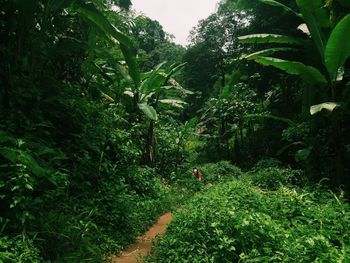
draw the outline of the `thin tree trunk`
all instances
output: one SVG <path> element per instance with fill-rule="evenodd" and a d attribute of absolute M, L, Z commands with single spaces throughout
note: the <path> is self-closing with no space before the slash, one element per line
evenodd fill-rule
<path fill-rule="evenodd" d="M 150 122 L 146 139 L 145 149 L 143 159 L 143 164 L 150 166 L 154 166 L 155 156 L 155 145 L 154 126 L 154 121 L 150 121 Z"/>

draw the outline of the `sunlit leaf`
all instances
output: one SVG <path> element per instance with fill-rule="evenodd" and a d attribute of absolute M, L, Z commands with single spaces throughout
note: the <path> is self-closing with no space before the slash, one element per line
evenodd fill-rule
<path fill-rule="evenodd" d="M 335 108 L 339 106 L 339 104 L 334 102 L 324 102 L 326 103 L 317 104 L 319 105 L 314 105 L 310 107 L 310 114 L 313 115 L 320 112 L 324 109 L 330 112 L 332 112 Z"/>
<path fill-rule="evenodd" d="M 158 116 L 157 113 L 153 107 L 147 104 L 143 103 L 139 104 L 138 105 L 139 109 L 150 119 L 155 121 L 158 120 Z"/>
<path fill-rule="evenodd" d="M 248 55 L 244 56 L 244 59 L 252 60 L 253 59 L 257 56 L 266 56 L 271 55 L 278 52 L 294 52 L 299 50 L 295 48 L 269 48 L 271 49 L 267 49 L 255 52 Z"/>
<path fill-rule="evenodd" d="M 159 102 L 164 104 L 168 104 L 175 107 L 182 108 L 184 108 L 182 107 L 188 103 L 185 102 L 180 100 L 172 99 L 161 99 L 163 100 L 159 100 Z"/>

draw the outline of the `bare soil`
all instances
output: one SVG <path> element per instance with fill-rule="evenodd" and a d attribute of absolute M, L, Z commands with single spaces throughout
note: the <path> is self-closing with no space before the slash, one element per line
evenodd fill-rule
<path fill-rule="evenodd" d="M 163 235 L 166 230 L 167 226 L 172 219 L 172 213 L 166 213 L 158 219 L 158 221 L 142 236 L 137 238 L 136 243 L 129 246 L 126 250 L 122 252 L 117 256 L 112 257 L 109 262 L 116 263 L 135 263 L 142 262 L 141 255 L 146 256 L 150 252 L 153 240 L 156 236 Z"/>

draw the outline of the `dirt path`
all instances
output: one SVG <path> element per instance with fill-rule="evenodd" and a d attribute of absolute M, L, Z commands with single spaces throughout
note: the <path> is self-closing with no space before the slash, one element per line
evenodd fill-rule
<path fill-rule="evenodd" d="M 142 236 L 137 239 L 136 243 L 130 246 L 117 257 L 112 257 L 110 262 L 115 263 L 135 263 L 139 262 L 137 257 L 140 255 L 147 255 L 151 249 L 152 241 L 155 237 L 164 233 L 168 225 L 172 219 L 172 213 L 166 213 L 158 219 L 158 221 Z"/>

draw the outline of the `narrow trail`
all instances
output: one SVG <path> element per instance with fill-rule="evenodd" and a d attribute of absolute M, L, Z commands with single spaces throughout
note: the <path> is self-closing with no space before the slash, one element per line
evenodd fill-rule
<path fill-rule="evenodd" d="M 129 246 L 127 249 L 117 256 L 112 257 L 110 261 L 112 263 L 136 263 L 140 262 L 139 258 L 140 254 L 144 256 L 148 254 L 151 249 L 153 239 L 157 236 L 164 234 L 165 230 L 172 219 L 172 213 L 166 213 L 158 219 L 158 221 L 142 236 L 137 238 L 136 243 Z"/>

